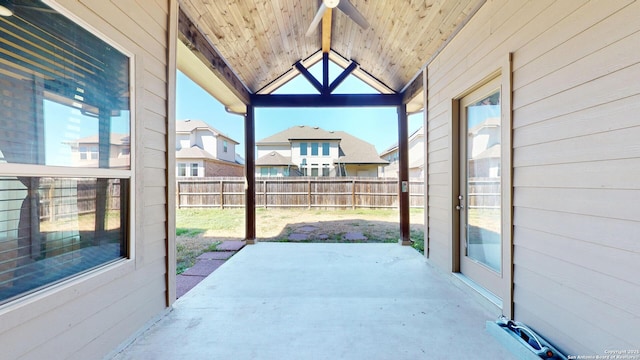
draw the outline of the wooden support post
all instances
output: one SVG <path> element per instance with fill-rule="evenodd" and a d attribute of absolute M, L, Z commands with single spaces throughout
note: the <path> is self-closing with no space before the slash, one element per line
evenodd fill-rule
<path fill-rule="evenodd" d="M 247 112 L 245 116 L 245 228 L 246 232 L 245 236 L 246 244 L 256 244 L 255 197 L 255 118 L 254 107 L 251 105 L 247 105 Z"/>
<path fill-rule="evenodd" d="M 399 163 L 399 197 L 400 219 L 400 244 L 408 246 L 412 245 L 412 242 L 410 238 L 410 218 L 409 209 L 408 156 L 408 117 L 405 104 L 397 106 L 398 116 L 398 141 Z"/>

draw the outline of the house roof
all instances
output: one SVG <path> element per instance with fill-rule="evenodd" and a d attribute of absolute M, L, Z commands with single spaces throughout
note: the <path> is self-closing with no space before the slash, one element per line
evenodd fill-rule
<path fill-rule="evenodd" d="M 257 159 L 255 163 L 256 166 L 287 166 L 294 165 L 291 160 L 291 157 L 286 157 L 275 151 L 273 151 Z"/>
<path fill-rule="evenodd" d="M 494 145 L 483 151 L 474 157 L 472 160 L 486 159 L 493 158 L 500 158 L 501 156 L 501 145 L 499 144 L 494 144 Z"/>
<path fill-rule="evenodd" d="M 181 28 L 181 40 L 193 51 L 188 39 L 195 30 L 201 33 L 212 46 L 234 75 L 248 92 L 255 93 L 265 88 L 279 78 L 299 74 L 292 64 L 307 59 L 311 62 L 320 60 L 324 40 L 328 39 L 329 54 L 338 64 L 343 58 L 342 66 L 352 60 L 359 64 L 354 74 L 366 82 L 381 83 L 393 91 L 399 92 L 408 86 L 411 82 L 446 43 L 475 13 L 486 0 L 399 1 L 349 0 L 371 25 L 364 30 L 337 8 L 332 11 L 332 31 L 324 38 L 320 26 L 312 31 L 311 36 L 304 36 L 319 7 L 319 1 L 282 0 L 278 1 L 264 0 L 222 2 L 207 0 L 180 1 L 180 8 L 193 24 Z"/>
<path fill-rule="evenodd" d="M 321 128 L 302 125 L 289 128 L 281 132 L 272 135 L 257 142 L 256 145 L 266 145 L 283 144 L 288 143 L 292 140 L 341 140 L 341 137 L 335 131 L 327 131 Z"/>
<path fill-rule="evenodd" d="M 176 133 L 189 133 L 195 130 L 200 129 L 208 130 L 212 132 L 216 136 L 223 137 L 236 144 L 239 144 L 239 142 L 233 139 L 224 133 L 211 126 L 207 123 L 201 120 L 184 119 L 186 120 L 176 120 Z"/>
<path fill-rule="evenodd" d="M 336 133 L 340 135 L 342 139 L 340 143 L 340 157 L 335 161 L 337 162 L 347 164 L 388 164 L 388 161 L 381 159 L 378 155 L 374 145 L 343 131 L 336 131 Z"/>
<path fill-rule="evenodd" d="M 130 145 L 130 134 L 114 133 L 110 133 L 110 145 Z M 99 138 L 98 134 L 97 134 L 86 137 L 77 139 L 78 140 L 67 141 L 70 143 L 74 143 L 99 144 Z"/>
<path fill-rule="evenodd" d="M 196 158 L 199 159 L 217 159 L 213 155 L 197 146 L 195 145 L 189 148 L 182 148 L 176 151 L 176 159 L 188 159 L 186 158 L 192 159 Z"/>
<path fill-rule="evenodd" d="M 415 131 L 408 137 L 409 143 L 418 137 L 423 136 L 424 136 L 424 130 L 422 126 L 420 128 Z M 398 150 L 398 144 L 397 142 L 385 150 L 380 154 L 381 157 L 390 153 Z"/>
<path fill-rule="evenodd" d="M 501 119 L 498 117 L 490 117 L 481 122 L 472 128 L 468 131 L 471 134 L 476 134 L 481 130 L 485 128 L 495 128 L 499 127 L 501 123 Z"/>

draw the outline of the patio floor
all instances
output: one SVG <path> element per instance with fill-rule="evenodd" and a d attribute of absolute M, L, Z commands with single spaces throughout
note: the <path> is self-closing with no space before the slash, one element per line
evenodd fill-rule
<path fill-rule="evenodd" d="M 113 359 L 413 359 L 514 359 L 512 355 L 485 331 L 485 321 L 496 319 L 466 293 L 456 286 L 445 276 L 429 266 L 423 256 L 412 248 L 396 244 L 292 243 L 259 243 L 244 248 L 175 303 L 171 311 Z"/>

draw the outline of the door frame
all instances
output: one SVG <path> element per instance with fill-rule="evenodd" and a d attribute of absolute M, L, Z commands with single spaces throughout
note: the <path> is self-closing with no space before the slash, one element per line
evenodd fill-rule
<path fill-rule="evenodd" d="M 486 73 L 484 77 L 477 79 L 471 79 L 469 86 L 451 101 L 450 151 L 451 194 L 450 198 L 451 230 L 451 245 L 452 273 L 460 273 L 461 242 L 460 237 L 460 213 L 456 208 L 460 187 L 460 103 L 464 97 L 498 77 L 500 78 L 501 98 L 501 200 L 502 212 L 501 216 L 502 252 L 502 286 L 500 294 L 495 294 L 502 298 L 502 314 L 513 319 L 513 179 L 513 150 L 512 137 L 513 133 L 512 112 L 512 53 L 509 53 L 503 60 L 498 68 Z"/>

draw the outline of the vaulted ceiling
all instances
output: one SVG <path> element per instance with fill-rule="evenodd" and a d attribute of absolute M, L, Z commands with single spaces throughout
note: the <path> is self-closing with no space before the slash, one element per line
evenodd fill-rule
<path fill-rule="evenodd" d="M 309 37 L 305 35 L 321 3 L 317 0 L 179 0 L 181 9 L 237 76 L 250 93 L 255 93 L 267 87 L 284 74 L 294 74 L 293 63 L 307 59 L 307 63 L 319 60 L 322 43 L 321 25 Z M 346 65 L 351 59 L 359 64 L 359 72 L 353 73 L 360 78 L 368 76 L 387 86 L 391 91 L 400 92 L 418 75 L 423 67 L 478 8 L 486 0 L 350 0 L 371 25 L 365 30 L 340 11 L 333 10 L 330 43 L 332 60 L 341 59 Z"/>

